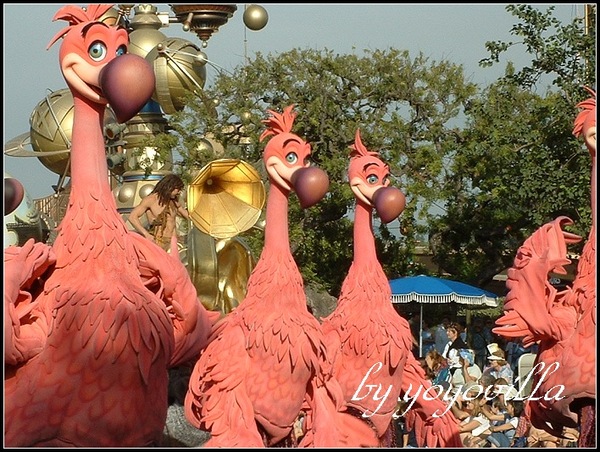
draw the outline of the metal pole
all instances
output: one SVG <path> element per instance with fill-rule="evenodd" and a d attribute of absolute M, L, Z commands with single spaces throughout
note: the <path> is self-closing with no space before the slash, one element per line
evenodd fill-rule
<path fill-rule="evenodd" d="M 247 46 L 247 28 L 248 27 L 244 26 L 244 65 L 246 65 L 248 64 L 248 60 L 247 51 L 248 51 Z M 244 4 L 244 15 L 245 15 L 247 8 L 247 4 Z"/>
<path fill-rule="evenodd" d="M 420 321 L 419 348 L 419 357 L 422 357 L 423 355 L 422 343 L 423 339 L 423 305 L 424 304 L 420 303 Z"/>
<path fill-rule="evenodd" d="M 587 35 L 589 34 L 590 24 L 590 18 L 592 11 L 592 5 L 590 4 L 585 4 L 584 7 L 584 34 Z"/>

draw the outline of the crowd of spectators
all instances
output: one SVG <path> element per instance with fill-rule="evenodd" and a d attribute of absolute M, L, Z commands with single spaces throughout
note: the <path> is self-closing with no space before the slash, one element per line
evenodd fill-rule
<path fill-rule="evenodd" d="M 440 399 L 449 405 L 449 410 L 460 422 L 460 436 L 464 446 L 471 448 L 483 447 L 496 448 L 521 447 L 576 447 L 578 432 L 574 429 L 565 429 L 564 438 L 559 438 L 532 426 L 526 414 L 529 393 L 522 383 L 527 380 L 526 375 L 519 375 L 518 359 L 525 353 L 535 353 L 537 348 L 525 349 L 517 342 L 503 342 L 491 334 L 493 323 L 476 320 L 471 326 L 471 335 L 466 335 L 462 325 L 444 318 L 438 326 L 429 330 L 430 343 L 421 361 L 425 374 L 433 386 L 439 387 Z M 416 447 L 414 435 L 406 426 L 411 424 L 401 417 L 397 421 L 398 447 Z"/>

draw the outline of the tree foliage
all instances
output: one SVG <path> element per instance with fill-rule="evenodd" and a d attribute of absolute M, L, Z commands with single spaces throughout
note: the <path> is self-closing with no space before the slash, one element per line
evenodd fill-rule
<path fill-rule="evenodd" d="M 535 229 L 559 215 L 568 215 L 580 225 L 589 225 L 589 205 L 581 200 L 589 200 L 589 157 L 571 133 L 573 117 L 564 117 L 562 112 L 556 111 L 558 94 L 549 94 L 545 99 L 513 86 L 500 83 L 489 88 L 483 98 L 473 103 L 468 112 L 469 124 L 464 134 L 464 145 L 453 160 L 451 171 L 455 188 L 446 203 L 446 213 L 433 223 L 432 231 L 435 259 L 448 271 L 463 280 L 484 283 L 512 263 L 516 250 Z"/>
<path fill-rule="evenodd" d="M 267 180 L 261 159 L 264 146 L 259 140 L 268 110 L 280 111 L 294 103 L 298 115 L 292 130 L 312 145 L 314 162 L 330 175 L 330 191 L 325 199 L 309 210 L 301 210 L 294 197 L 290 198 L 290 247 L 306 280 L 337 296 L 352 259 L 352 212 L 355 202 L 347 182 L 348 152 L 358 128 L 368 149 L 379 151 L 382 158 L 389 163 L 397 185 L 407 196 L 407 207 L 397 222 L 387 226 L 375 221 L 379 258 L 389 278 L 425 272 L 414 260 L 415 248 L 423 234 L 430 237 L 435 263 L 455 278 L 481 286 L 512 263 L 517 248 L 530 233 L 557 215 L 566 214 L 575 220 L 579 232 L 589 227 L 589 158 L 582 144 L 570 134 L 576 113 L 575 104 L 586 96 L 580 85 L 592 85 L 593 77 L 595 38 L 584 34 L 581 19 L 564 26 L 552 17 L 552 7 L 544 13 L 523 4 L 506 6 L 521 21 L 512 28 L 532 55 L 532 65 L 517 72 L 509 62 L 504 78 L 482 90 L 465 79 L 462 67 L 445 60 L 437 62 L 396 49 L 365 51 L 361 54 L 340 55 L 328 50 L 295 50 L 275 55 L 257 54 L 253 60 L 229 73 L 220 73 L 209 89 L 187 99 L 186 108 L 170 117 L 170 137 L 156 142 L 175 150 L 183 173 L 192 174 L 215 157 L 241 158 L 254 164 Z M 490 57 L 480 64 L 496 64 L 513 43 L 487 42 Z M 540 96 L 533 89 L 543 75 L 551 77 L 554 89 Z M 246 237 L 258 255 L 262 246 L 262 232 L 253 230 Z M 223 149 L 212 149 L 203 145 L 208 136 Z M 444 204 L 443 214 L 434 214 L 430 206 Z"/>
<path fill-rule="evenodd" d="M 585 34 L 581 19 L 575 19 L 571 24 L 563 25 L 552 16 L 553 6 L 544 12 L 527 5 L 508 5 L 506 9 L 521 20 L 510 32 L 521 37 L 527 52 L 532 54 L 532 64 L 517 72 L 509 61 L 504 77 L 483 91 L 480 98 L 467 108 L 467 125 L 463 137 L 463 144 L 453 160 L 451 171 L 455 187 L 447 201 L 445 214 L 432 223 L 432 243 L 435 249 L 434 259 L 448 271 L 463 280 L 485 285 L 498 272 L 511 265 L 517 248 L 537 228 L 560 215 L 565 215 L 576 221 L 572 231 L 586 238 L 591 224 L 590 199 L 590 158 L 586 148 L 572 134 L 574 120 L 577 114 L 576 103 L 589 95 L 581 86 L 596 84 L 590 66 L 595 67 L 595 38 Z M 499 56 L 517 43 L 489 42 L 485 44 L 491 55 L 480 63 L 485 66 L 499 61 Z M 535 87 L 544 77 L 550 77 L 552 88 L 543 97 L 535 93 Z"/>
<path fill-rule="evenodd" d="M 209 130 L 224 147 L 227 158 L 232 153 L 260 167 L 264 143 L 258 142 L 268 110 L 281 111 L 290 104 L 296 105 L 297 116 L 293 131 L 312 144 L 314 163 L 324 169 L 331 177 L 328 197 L 312 208 L 302 212 L 293 197 L 290 208 L 290 237 L 292 250 L 305 278 L 320 285 L 334 295 L 338 292 L 352 259 L 352 222 L 349 217 L 355 202 L 347 181 L 346 173 L 349 162 L 349 146 L 353 143 L 356 130 L 360 128 L 363 141 L 370 149 L 379 151 L 383 159 L 390 163 L 396 185 L 404 191 L 409 201 L 407 209 L 401 216 L 404 236 L 377 222 L 378 242 L 384 267 L 391 277 L 422 270 L 413 261 L 412 252 L 419 229 L 414 225 L 416 216 L 421 214 L 415 201 L 424 200 L 422 211 L 426 211 L 430 202 L 445 198 L 440 181 L 445 168 L 444 156 L 454 148 L 457 134 L 456 119 L 476 92 L 476 86 L 466 81 L 462 68 L 447 61 L 434 62 L 420 54 L 413 58 L 405 50 L 366 51 L 363 55 L 337 55 L 330 51 L 294 50 L 273 56 L 258 54 L 253 61 L 229 74 L 222 73 L 202 98 L 190 97 L 185 110 L 173 116 L 170 121 L 174 133 L 181 138 L 177 148 L 185 168 L 198 167 L 208 161 L 197 161 L 197 141 Z M 215 114 L 209 114 L 215 104 L 209 99 L 219 99 Z"/>
<path fill-rule="evenodd" d="M 485 43 L 485 47 L 490 53 L 489 57 L 481 60 L 480 64 L 484 67 L 499 63 L 501 55 L 506 54 L 511 47 L 522 46 L 532 57 L 531 66 L 527 66 L 516 72 L 512 72 L 504 77 L 506 81 L 526 89 L 534 88 L 543 75 L 552 75 L 552 85 L 560 89 L 566 97 L 571 107 L 583 93 L 574 93 L 573 88 L 595 82 L 596 64 L 596 39 L 595 35 L 596 21 L 596 5 L 585 5 L 591 8 L 587 25 L 582 17 L 575 18 L 570 24 L 562 24 L 553 14 L 555 7 L 551 6 L 545 11 L 536 8 L 532 5 L 512 4 L 506 7 L 507 12 L 518 18 L 519 22 L 511 28 L 510 33 L 521 41 L 490 41 Z"/>

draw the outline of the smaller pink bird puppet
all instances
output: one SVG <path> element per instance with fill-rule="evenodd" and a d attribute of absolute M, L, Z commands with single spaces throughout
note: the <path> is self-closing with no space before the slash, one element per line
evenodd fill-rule
<path fill-rule="evenodd" d="M 141 57 L 127 53 L 129 38 L 126 30 L 101 20 L 113 5 L 91 4 L 86 9 L 73 5 L 63 6 L 53 20 L 65 20 L 70 24 L 56 35 L 48 47 L 62 38 L 59 56 L 61 71 L 73 95 L 74 105 L 71 157 L 71 188 L 68 207 L 52 247 L 31 240 L 22 247 L 10 247 L 5 250 L 4 336 L 5 340 L 5 444 L 11 447 L 118 447 L 159 445 L 162 441 L 168 406 L 168 368 L 197 358 L 219 313 L 209 314 L 201 304 L 185 268 L 177 256 L 168 255 L 157 245 L 128 230 L 116 206 L 109 183 L 102 125 L 106 107 L 109 103 L 119 121 L 125 122 L 132 118 L 152 96 L 155 80 L 152 67 Z"/>
<path fill-rule="evenodd" d="M 343 424 L 337 410 L 343 411 L 343 400 L 334 396 L 340 394 L 339 387 L 330 379 L 326 351 L 319 322 L 308 310 L 302 277 L 291 253 L 288 232 L 288 199 L 292 191 L 296 193 L 303 208 L 311 207 L 327 193 L 329 181 L 324 171 L 309 165 L 311 146 L 291 131 L 296 115 L 290 105 L 281 114 L 273 111 L 261 139 L 272 136 L 265 147 L 263 158 L 270 182 L 266 213 L 265 241 L 262 253 L 249 279 L 246 298 L 218 324 L 209 344 L 194 367 L 185 401 L 185 412 L 190 424 L 211 432 L 211 439 L 204 445 L 208 447 L 322 446 L 345 445 L 344 437 L 353 432 L 352 424 Z"/>
<path fill-rule="evenodd" d="M 396 188 L 390 186 L 390 170 L 376 152 L 369 151 L 363 144 L 357 129 L 348 172 L 349 183 L 356 199 L 354 226 L 354 259 L 343 285 L 336 309 L 321 323 L 328 349 L 333 361 L 333 374 L 340 383 L 347 406 L 375 430 L 380 446 L 390 446 L 389 442 L 392 417 L 396 410 L 398 398 L 412 387 L 410 396 L 414 397 L 417 388 L 427 389 L 430 385 L 425 378 L 424 372 L 412 354 L 411 332 L 407 321 L 396 312 L 391 303 L 391 291 L 388 280 L 377 258 L 372 223 L 372 210 L 376 210 L 382 222 L 388 223 L 398 217 L 405 207 L 405 196 Z M 419 445 L 430 447 L 459 447 L 460 442 L 456 420 L 450 413 L 442 414 L 447 411 L 444 404 L 436 398 L 430 401 L 418 396 L 411 408 L 419 413 L 416 420 Z"/>

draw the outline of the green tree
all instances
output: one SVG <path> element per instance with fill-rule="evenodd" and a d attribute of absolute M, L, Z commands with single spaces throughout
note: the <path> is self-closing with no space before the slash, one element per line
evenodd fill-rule
<path fill-rule="evenodd" d="M 492 41 L 486 42 L 485 47 L 490 53 L 489 57 L 481 60 L 480 65 L 486 67 L 499 63 L 502 55 L 507 53 L 512 47 L 523 46 L 532 57 L 531 65 L 523 68 L 519 71 L 507 73 L 503 80 L 526 89 L 534 88 L 544 75 L 552 75 L 552 85 L 560 89 L 572 108 L 585 93 L 580 90 L 581 85 L 595 84 L 596 64 L 596 37 L 595 33 L 596 23 L 596 5 L 585 5 L 589 12 L 588 23 L 584 23 L 585 18 L 576 16 L 570 24 L 563 24 L 553 15 L 554 5 L 543 11 L 531 5 L 511 4 L 506 7 L 507 12 L 518 18 L 519 22 L 511 28 L 510 33 L 521 40 L 514 42 Z"/>
<path fill-rule="evenodd" d="M 588 151 L 572 134 L 573 122 L 577 114 L 576 103 L 589 96 L 581 85 L 595 86 L 595 37 L 586 33 L 581 19 L 575 19 L 571 24 L 563 25 L 552 16 L 553 6 L 544 12 L 527 5 L 508 5 L 506 9 L 521 20 L 510 32 L 521 38 L 521 43 L 532 56 L 532 64 L 517 72 L 509 61 L 504 77 L 483 91 L 481 97 L 470 105 L 466 112 L 468 124 L 462 137 L 461 146 L 452 162 L 448 184 L 454 186 L 446 204 L 446 213 L 432 222 L 432 244 L 434 248 L 434 258 L 443 268 L 461 279 L 478 284 L 485 284 L 497 273 L 512 264 L 516 250 L 528 236 L 540 226 L 560 215 L 567 215 L 576 222 L 571 230 L 586 238 L 591 224 L 590 201 L 590 160 Z M 480 63 L 485 66 L 499 62 L 499 56 L 517 43 L 489 42 L 485 44 L 491 55 Z M 552 87 L 542 96 L 535 93 L 535 87 L 549 77 Z"/>
<path fill-rule="evenodd" d="M 453 160 L 451 167 L 453 189 L 446 203 L 446 212 L 432 223 L 432 245 L 435 251 L 434 258 L 446 270 L 463 280 L 483 285 L 496 274 L 512 264 L 516 250 L 535 229 L 559 215 L 566 215 L 574 219 L 579 226 L 590 225 L 585 213 L 589 210 L 589 167 L 589 157 L 572 135 L 573 115 L 569 119 L 555 109 L 561 95 L 551 94 L 543 98 L 514 86 L 500 83 L 489 88 L 483 98 L 473 103 L 468 112 L 470 123 L 464 134 L 464 144 Z"/>
<path fill-rule="evenodd" d="M 202 97 L 190 96 L 185 110 L 172 116 L 170 121 L 177 143 L 167 140 L 177 150 L 184 168 L 196 168 L 218 155 L 197 155 L 198 140 L 209 131 L 224 146 L 226 158 L 234 155 L 260 166 L 264 143 L 259 142 L 267 109 L 279 111 L 294 103 L 298 114 L 293 131 L 312 144 L 314 162 L 330 175 L 330 191 L 326 198 L 311 209 L 300 211 L 294 196 L 290 206 L 290 237 L 292 250 L 306 280 L 317 284 L 333 295 L 337 294 L 352 260 L 352 222 L 349 218 L 355 202 L 348 185 L 346 174 L 349 161 L 349 148 L 359 127 L 367 148 L 379 151 L 383 159 L 390 163 L 396 185 L 404 191 L 409 201 L 407 209 L 401 216 L 404 236 L 382 224 L 376 225 L 381 261 L 388 275 L 394 277 L 422 270 L 412 262 L 413 248 L 423 226 L 415 224 L 417 217 L 427 211 L 430 202 L 448 197 L 440 183 L 445 167 L 445 155 L 456 148 L 457 119 L 476 93 L 476 86 L 465 79 L 462 67 L 446 61 L 434 62 L 420 54 L 413 58 L 406 51 L 390 50 L 365 51 L 363 55 L 337 55 L 330 51 L 294 50 L 274 56 L 257 55 L 253 61 L 229 74 L 221 73 Z M 259 234 L 250 239 L 258 251 L 261 245 Z M 422 209 L 417 208 L 417 200 L 423 200 Z M 211 99 L 219 99 L 217 108 Z"/>
<path fill-rule="evenodd" d="M 394 49 L 366 51 L 361 55 L 337 55 L 330 51 L 294 50 L 273 56 L 257 54 L 255 59 L 229 73 L 221 73 L 201 96 L 189 96 L 186 109 L 170 117 L 171 137 L 162 141 L 178 153 L 183 171 L 190 173 L 217 157 L 239 157 L 252 163 L 265 175 L 261 160 L 264 143 L 259 142 L 267 109 L 278 110 L 295 103 L 298 114 L 293 131 L 313 145 L 313 162 L 328 172 L 331 182 L 329 195 L 317 205 L 303 212 L 292 196 L 290 210 L 290 237 L 292 250 L 306 281 L 317 285 L 336 297 L 352 260 L 352 210 L 355 203 L 346 179 L 350 145 L 359 127 L 365 144 L 390 164 L 396 185 L 407 195 L 408 204 L 400 219 L 400 234 L 386 225 L 376 224 L 378 255 L 389 278 L 424 272 L 412 261 L 418 237 L 429 234 L 436 264 L 457 279 L 483 286 L 496 274 L 511 264 L 517 248 L 530 233 L 556 216 L 566 214 L 575 220 L 578 234 L 589 226 L 589 157 L 583 145 L 571 135 L 577 102 L 588 96 L 580 85 L 593 85 L 595 37 L 584 33 L 581 19 L 564 26 L 552 17 L 552 7 L 544 13 L 526 5 L 508 5 L 506 9 L 521 20 L 511 31 L 520 37 L 532 57 L 532 65 L 517 72 L 509 62 L 504 77 L 480 93 L 477 86 L 465 80 L 463 68 L 448 61 L 434 62 L 420 54 L 412 59 L 408 52 Z M 491 57 L 480 64 L 493 65 L 514 43 L 487 42 Z M 198 145 L 209 134 L 225 148 L 219 153 Z M 533 90 L 543 77 L 550 77 L 553 89 L 541 95 Z M 247 236 L 256 253 L 261 252 L 262 234 L 255 231 Z M 443 203 L 446 210 L 440 215 L 432 214 L 431 206 Z"/>

